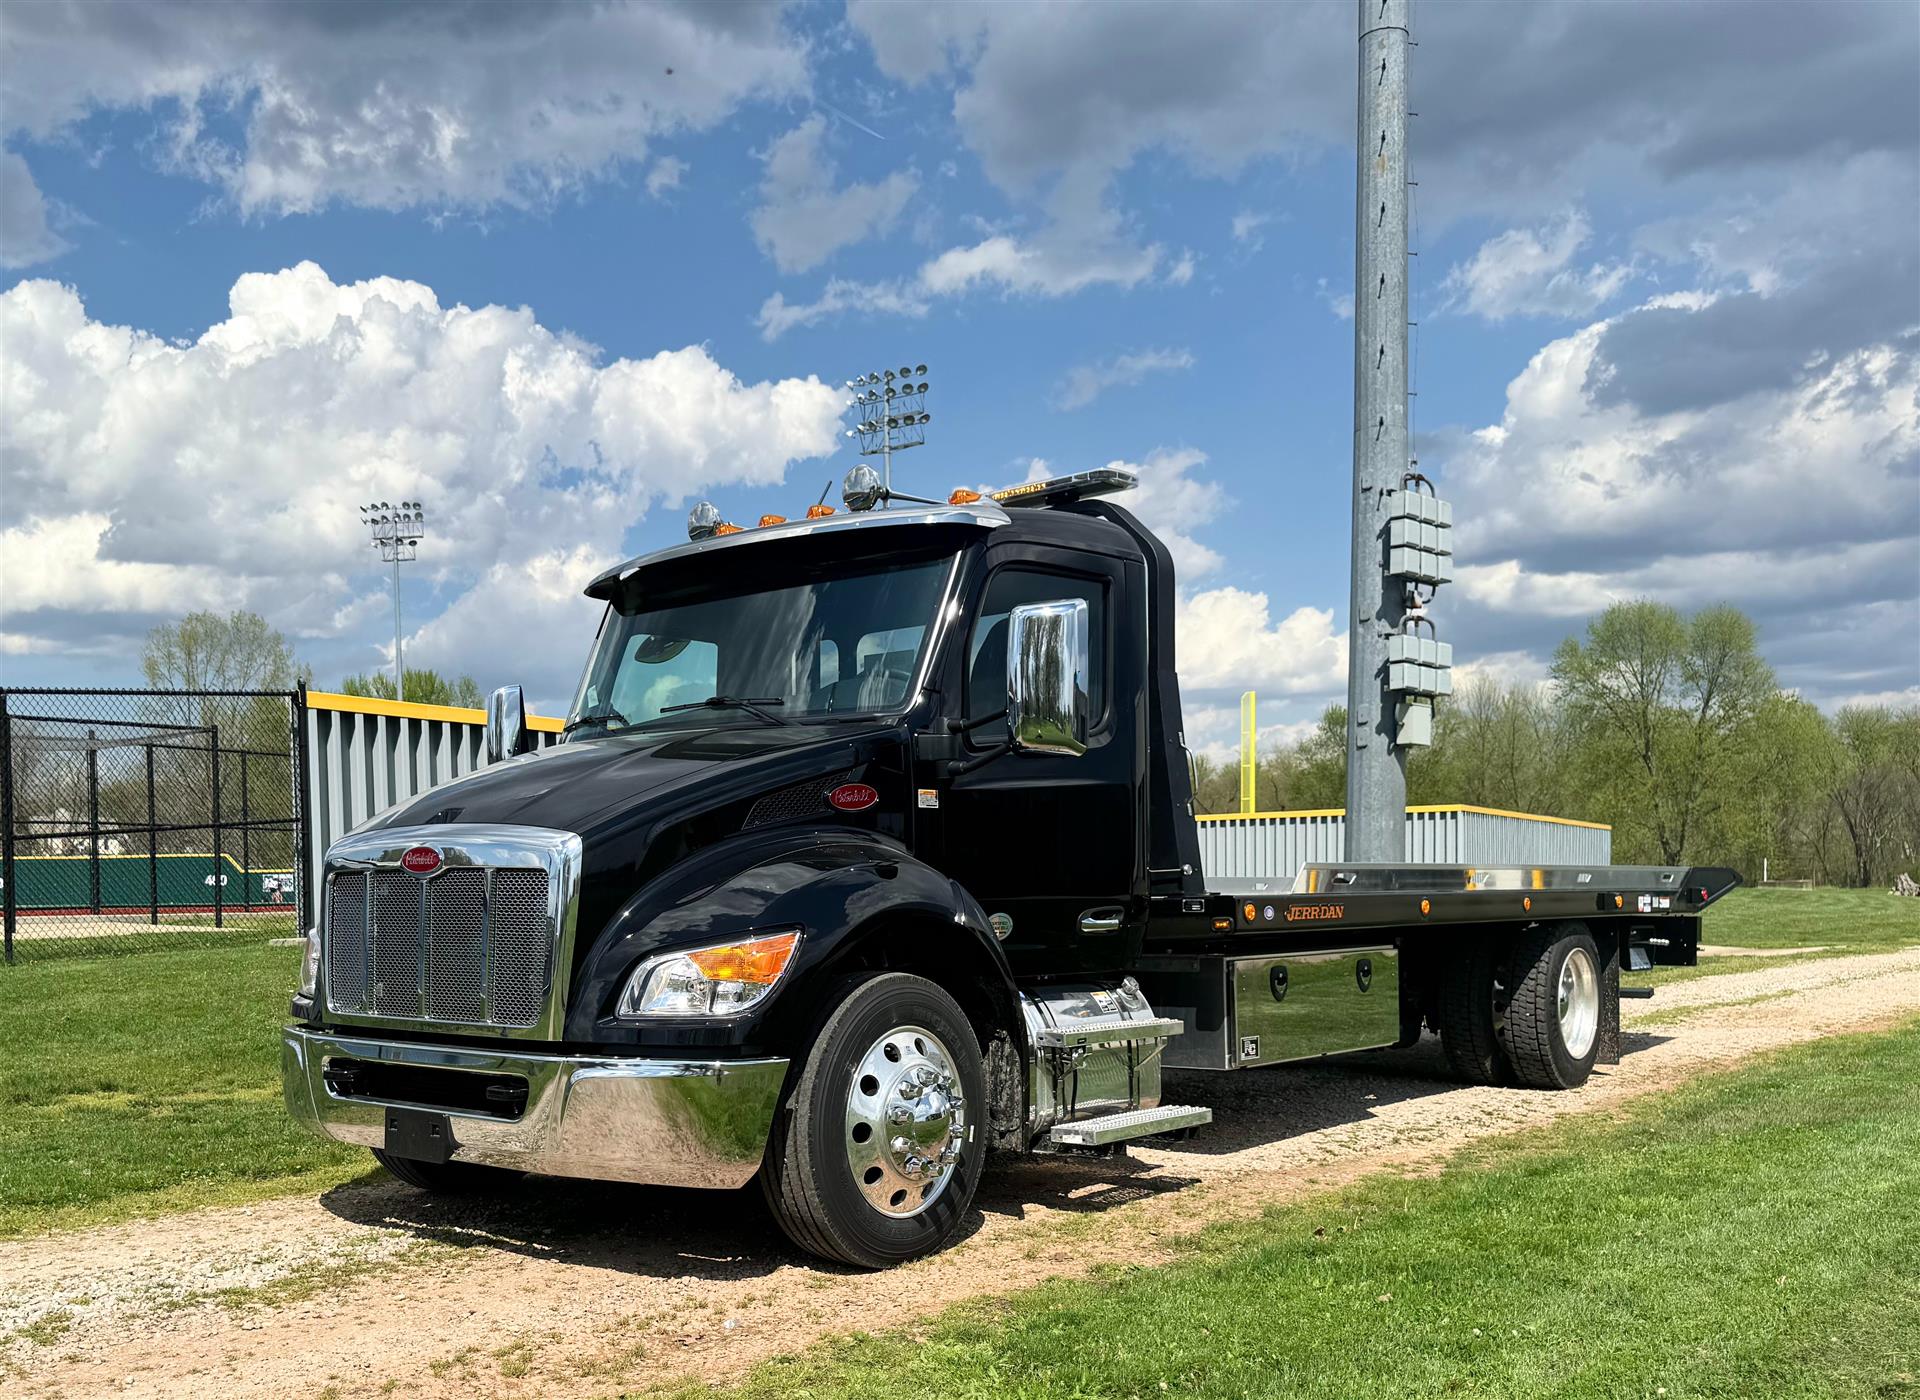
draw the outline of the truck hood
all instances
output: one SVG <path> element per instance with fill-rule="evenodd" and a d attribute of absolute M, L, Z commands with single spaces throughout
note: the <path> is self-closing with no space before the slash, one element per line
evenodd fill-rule
<path fill-rule="evenodd" d="M 761 783 L 755 772 L 767 761 L 794 756 L 810 748 L 832 750 L 890 728 L 869 723 L 765 725 L 750 723 L 709 728 L 615 734 L 556 745 L 444 783 L 377 817 L 366 829 L 434 823 L 510 823 L 584 833 L 604 820 L 697 783 L 712 785 L 716 798 L 744 796 Z"/>

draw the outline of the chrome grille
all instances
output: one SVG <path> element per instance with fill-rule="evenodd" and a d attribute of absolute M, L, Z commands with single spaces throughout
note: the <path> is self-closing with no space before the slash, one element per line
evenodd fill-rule
<path fill-rule="evenodd" d="M 547 914 L 549 877 L 545 871 L 503 870 L 494 875 L 491 995 L 495 1023 L 524 1026 L 537 1018 L 546 998 L 548 958 Z"/>
<path fill-rule="evenodd" d="M 425 1015 L 433 1020 L 481 1023 L 488 1021 L 487 976 L 487 871 L 469 867 L 448 869 L 425 883 L 427 933 Z"/>
<path fill-rule="evenodd" d="M 396 868 L 333 872 L 327 888 L 327 1000 L 330 1010 L 347 1015 L 504 1027 L 534 1027 L 546 1012 L 553 979 L 556 913 L 552 906 L 552 878 L 546 869 L 447 866 L 427 878 Z"/>
<path fill-rule="evenodd" d="M 420 941 L 423 881 L 405 871 L 380 870 L 372 872 L 370 959 L 371 1008 L 376 1015 L 418 1017 L 421 1013 Z"/>
<path fill-rule="evenodd" d="M 364 1007 L 366 983 L 366 909 L 367 877 L 364 873 L 348 872 L 335 875 L 330 883 L 327 911 L 328 941 L 327 980 L 330 1004 L 337 1010 L 360 1010 Z"/>

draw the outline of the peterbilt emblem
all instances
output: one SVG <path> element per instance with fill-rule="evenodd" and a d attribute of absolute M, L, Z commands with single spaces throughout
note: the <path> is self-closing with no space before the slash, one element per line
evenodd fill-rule
<path fill-rule="evenodd" d="M 438 869 L 442 863 L 442 856 L 436 849 L 426 846 L 416 846 L 406 850 L 399 859 L 403 868 L 410 872 L 421 875 L 429 874 Z"/>
<path fill-rule="evenodd" d="M 879 802 L 879 794 L 872 786 L 861 783 L 846 783 L 833 789 L 826 794 L 828 804 L 842 811 L 858 811 L 874 806 Z"/>

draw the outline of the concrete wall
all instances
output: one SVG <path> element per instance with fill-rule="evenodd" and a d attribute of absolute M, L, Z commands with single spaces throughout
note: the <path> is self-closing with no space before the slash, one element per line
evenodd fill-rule
<path fill-rule="evenodd" d="M 1602 865 L 1610 862 L 1611 830 L 1604 825 L 1466 806 L 1408 807 L 1405 849 L 1408 863 L 1479 865 Z M 1344 857 L 1344 810 L 1331 810 L 1200 817 L 1199 831 L 1203 868 L 1208 876 L 1224 879 L 1270 879 L 1288 881 L 1305 864 L 1340 862 Z"/>

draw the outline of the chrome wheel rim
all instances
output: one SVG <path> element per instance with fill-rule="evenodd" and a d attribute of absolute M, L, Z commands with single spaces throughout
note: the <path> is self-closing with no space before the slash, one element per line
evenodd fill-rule
<path fill-rule="evenodd" d="M 874 1209 L 892 1218 L 909 1218 L 929 1208 L 944 1194 L 957 1169 L 969 1132 L 962 1089 L 951 1053 L 938 1037 L 920 1026 L 891 1029 L 872 1044 L 855 1067 L 848 1090 L 844 1137 L 848 1166 L 856 1187 Z"/>
<path fill-rule="evenodd" d="M 1557 1012 L 1562 1041 L 1569 1055 L 1576 1060 L 1584 1057 L 1592 1047 L 1597 1035 L 1599 1019 L 1599 978 L 1593 955 L 1585 947 L 1574 947 L 1564 960 L 1558 986 Z"/>

